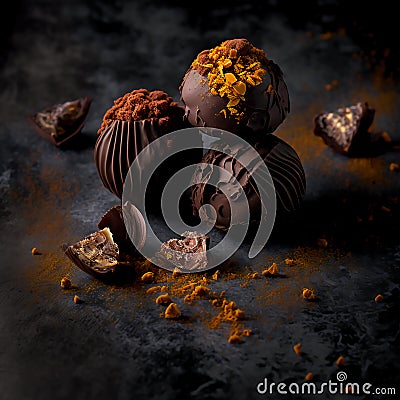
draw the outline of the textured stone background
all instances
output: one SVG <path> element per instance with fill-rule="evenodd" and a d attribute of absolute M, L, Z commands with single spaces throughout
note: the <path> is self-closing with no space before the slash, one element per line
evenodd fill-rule
<path fill-rule="evenodd" d="M 214 7 L 196 6 L 191 10 L 180 2 L 34 1 L 13 1 L 10 13 L 1 16 L 0 103 L 0 252 L 0 391 L 2 399 L 229 399 L 259 398 L 255 386 L 266 377 L 272 382 L 301 383 L 309 370 L 319 384 L 337 376 L 336 357 L 345 356 L 348 381 L 399 388 L 400 309 L 399 174 L 389 171 L 390 162 L 400 162 L 398 153 L 386 153 L 373 158 L 351 159 L 335 154 L 311 133 L 311 121 L 315 113 L 367 100 L 376 110 L 373 132 L 387 131 L 393 139 L 400 140 L 399 121 L 398 47 L 390 32 L 396 16 L 385 0 L 367 12 L 341 1 L 309 1 L 300 12 L 292 10 L 290 1 L 253 3 L 230 1 Z M 187 318 L 175 323 L 159 317 L 160 309 L 137 281 L 123 286 L 108 286 L 94 280 L 75 267 L 63 254 L 62 244 L 73 243 L 95 230 L 100 216 L 118 200 L 102 186 L 93 162 L 93 146 L 103 113 L 117 97 L 135 88 L 162 89 L 179 101 L 178 87 L 185 71 L 198 52 L 233 37 L 246 37 L 282 67 L 291 97 L 292 111 L 276 133 L 298 151 L 307 175 L 307 192 L 302 209 L 291 221 L 278 227 L 264 251 L 252 261 L 245 258 L 246 244 L 229 265 L 220 267 L 222 278 L 211 284 L 212 290 L 223 291 L 247 313 L 245 325 L 254 331 L 241 345 L 228 344 L 229 324 L 213 330 L 207 326 L 213 311 L 206 300 L 189 305 L 177 300 Z M 94 100 L 77 148 L 61 150 L 42 139 L 27 122 L 27 116 L 48 106 L 88 94 Z M 261 270 L 276 260 L 287 278 L 246 282 L 246 272 Z M 320 301 L 307 304 L 298 296 L 304 286 L 315 288 Z M 62 291 L 57 283 L 63 275 L 69 275 L 77 287 L 71 292 Z M 304 356 L 296 357 L 291 346 L 302 341 Z M 295 267 L 285 267 L 281 261 L 288 257 L 299 261 Z M 321 249 L 315 244 L 321 236 L 327 239 L 329 247 Z M 86 301 L 78 307 L 71 300 L 76 292 Z M 30 248 L 38 247 L 43 255 L 32 257 Z M 382 303 L 373 302 L 377 292 L 385 296 Z M 342 398 L 338 394 L 322 398 Z M 238 274 L 230 280 L 228 273 Z"/>

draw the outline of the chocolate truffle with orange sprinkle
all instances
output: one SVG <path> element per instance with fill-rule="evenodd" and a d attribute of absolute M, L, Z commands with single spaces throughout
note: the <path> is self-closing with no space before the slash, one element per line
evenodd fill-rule
<path fill-rule="evenodd" d="M 213 127 L 243 135 L 272 133 L 283 122 L 290 110 L 289 94 L 280 67 L 272 61 L 268 59 L 264 51 L 255 47 L 245 38 L 224 41 L 219 45 L 211 49 L 200 52 L 187 71 L 179 88 L 182 101 L 185 105 L 185 116 L 191 125 Z"/>

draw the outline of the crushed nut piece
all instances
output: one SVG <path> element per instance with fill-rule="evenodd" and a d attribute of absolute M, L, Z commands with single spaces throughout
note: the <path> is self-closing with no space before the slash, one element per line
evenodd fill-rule
<path fill-rule="evenodd" d="M 181 315 L 181 313 L 176 303 L 170 303 L 165 311 L 165 315 L 164 313 L 165 318 L 170 319 L 175 319 L 180 317 Z"/>
<path fill-rule="evenodd" d="M 153 281 L 154 279 L 154 273 L 149 271 L 142 275 L 141 280 L 146 283 L 149 283 Z"/>
<path fill-rule="evenodd" d="M 270 267 L 262 272 L 262 275 L 265 276 L 275 275 L 279 275 L 278 267 L 276 263 L 273 263 Z"/>
<path fill-rule="evenodd" d="M 74 303 L 77 304 L 83 303 L 83 300 L 77 295 L 75 295 L 73 299 Z"/>
<path fill-rule="evenodd" d="M 32 255 L 39 255 L 41 254 L 36 247 L 33 247 L 31 250 Z"/>
<path fill-rule="evenodd" d="M 389 171 L 400 171 L 400 167 L 399 164 L 395 163 L 390 163 L 389 169 L 391 170 Z"/>
<path fill-rule="evenodd" d="M 182 273 L 180 269 L 176 267 L 175 267 L 172 273 L 172 278 L 175 278 L 181 275 Z"/>
<path fill-rule="evenodd" d="M 345 362 L 345 360 L 343 356 L 339 356 L 335 363 L 336 363 L 336 365 L 340 366 L 344 366 Z"/>
<path fill-rule="evenodd" d="M 158 292 L 161 291 L 161 287 L 159 286 L 155 286 L 153 287 L 152 287 L 146 290 L 146 294 L 153 294 Z"/>
<path fill-rule="evenodd" d="M 219 269 L 218 271 L 217 269 L 213 275 L 212 274 L 212 279 L 214 280 L 218 280 L 220 273 Z"/>
<path fill-rule="evenodd" d="M 238 334 L 234 333 L 229 336 L 228 341 L 231 344 L 238 344 L 242 342 L 242 340 L 241 336 L 237 335 Z"/>
<path fill-rule="evenodd" d="M 375 302 L 381 302 L 383 300 L 383 296 L 380 294 L 378 294 L 374 299 Z"/>
<path fill-rule="evenodd" d="M 170 297 L 168 293 L 164 294 L 163 294 L 157 297 L 155 301 L 157 305 L 158 304 L 161 304 L 166 305 L 172 303 L 172 299 Z"/>
<path fill-rule="evenodd" d="M 301 355 L 302 353 L 301 347 L 301 343 L 300 342 L 296 344 L 293 347 L 294 352 L 298 355 Z"/>
<path fill-rule="evenodd" d="M 70 289 L 72 287 L 72 283 L 70 279 L 66 277 L 63 277 L 60 282 L 60 286 L 64 289 Z"/>
<path fill-rule="evenodd" d="M 307 300 L 315 300 L 316 298 L 316 296 L 313 290 L 312 289 L 304 288 L 303 287 L 302 293 L 302 297 Z"/>
<path fill-rule="evenodd" d="M 313 378 L 313 374 L 314 373 L 310 372 L 305 376 L 305 380 L 308 381 L 309 381 Z"/>

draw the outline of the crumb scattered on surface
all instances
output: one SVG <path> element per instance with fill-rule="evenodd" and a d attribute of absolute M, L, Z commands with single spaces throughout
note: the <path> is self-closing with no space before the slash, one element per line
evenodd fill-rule
<path fill-rule="evenodd" d="M 313 376 L 313 373 L 312 372 L 308 372 L 305 377 L 305 380 L 308 381 L 312 380 Z"/>
<path fill-rule="evenodd" d="M 311 289 L 307 288 L 303 288 L 302 293 L 302 297 L 307 300 L 314 300 L 316 299 L 316 295 L 314 291 Z"/>
<path fill-rule="evenodd" d="M 149 271 L 149 272 L 144 273 L 141 278 L 141 281 L 147 283 L 153 282 L 154 278 L 154 273 Z"/>
<path fill-rule="evenodd" d="M 394 171 L 396 172 L 400 171 L 400 165 L 396 163 L 390 163 L 389 167 L 390 171 Z"/>
<path fill-rule="evenodd" d="M 337 362 L 335 362 L 337 366 L 344 366 L 345 362 L 345 360 L 343 356 L 339 356 L 336 361 Z"/>
<path fill-rule="evenodd" d="M 301 343 L 300 342 L 296 344 L 293 347 L 293 349 L 296 354 L 297 355 L 301 355 L 302 353 L 301 347 Z"/>
<path fill-rule="evenodd" d="M 383 300 L 383 296 L 380 294 L 378 294 L 374 299 L 375 302 L 381 302 Z"/>
<path fill-rule="evenodd" d="M 77 295 L 75 295 L 73 299 L 74 303 L 77 304 L 83 303 L 83 300 Z"/>
<path fill-rule="evenodd" d="M 178 318 L 182 315 L 181 312 L 178 307 L 177 304 L 172 302 L 173 303 L 170 303 L 165 311 L 165 318 L 170 319 L 174 319 Z"/>
<path fill-rule="evenodd" d="M 35 247 L 34 246 L 31 250 L 32 255 L 39 255 L 41 254 L 37 248 Z"/>
<path fill-rule="evenodd" d="M 273 263 L 270 267 L 264 270 L 263 270 L 262 274 L 263 276 L 280 275 L 277 264 L 275 263 Z"/>
<path fill-rule="evenodd" d="M 325 248 L 326 248 L 328 244 L 327 240 L 323 238 L 319 238 L 317 241 L 317 243 L 318 247 Z"/>
<path fill-rule="evenodd" d="M 146 290 L 146 294 L 153 294 L 161 291 L 161 286 L 153 286 L 155 287 L 150 287 L 150 288 Z"/>
<path fill-rule="evenodd" d="M 168 305 L 168 304 L 172 303 L 172 300 L 168 293 L 160 295 L 155 299 L 156 304 Z"/>
<path fill-rule="evenodd" d="M 70 279 L 67 277 L 63 277 L 60 282 L 60 286 L 64 289 L 70 289 L 72 287 L 72 283 Z"/>

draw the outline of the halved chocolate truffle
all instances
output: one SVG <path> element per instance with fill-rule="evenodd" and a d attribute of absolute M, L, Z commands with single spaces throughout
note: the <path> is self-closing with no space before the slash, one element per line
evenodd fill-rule
<path fill-rule="evenodd" d="M 272 61 L 268 59 L 264 51 L 255 47 L 247 39 L 231 39 L 223 42 L 214 48 L 200 52 L 187 71 L 179 88 L 182 102 L 186 105 L 185 115 L 191 125 L 213 127 L 243 135 L 255 133 L 262 134 L 273 132 L 283 122 L 290 110 L 289 94 L 280 67 Z"/>
<path fill-rule="evenodd" d="M 75 100 L 53 105 L 29 117 L 30 121 L 38 132 L 47 140 L 49 140 L 57 146 L 61 146 L 68 141 L 74 136 L 81 132 L 88 114 L 92 99 L 89 97 L 83 97 Z"/>
<path fill-rule="evenodd" d="M 120 267 L 119 260 L 119 250 L 118 245 L 114 242 L 112 233 L 108 228 L 104 228 L 87 236 L 76 243 L 67 247 L 65 253 L 74 263 L 74 264 L 85 272 L 99 279 L 110 279 L 116 276 Z"/>
<path fill-rule="evenodd" d="M 166 93 L 162 91 L 149 91 L 145 89 L 138 89 L 128 93 L 114 101 L 114 105 L 105 113 L 94 150 L 94 156 L 97 169 L 104 186 L 118 197 L 122 199 L 123 186 L 130 167 L 138 154 L 149 144 L 161 136 L 173 131 L 187 127 L 184 118 L 184 109 L 180 106 Z M 177 171 L 188 163 L 197 161 L 195 154 L 184 154 L 180 152 L 162 162 L 149 183 L 146 195 L 150 200 L 149 204 L 160 202 L 162 190 L 169 178 Z M 159 154 L 151 154 L 162 161 L 162 148 Z M 201 158 L 197 149 L 194 153 Z M 146 164 L 139 167 L 146 168 Z"/>
<path fill-rule="evenodd" d="M 229 148 L 228 154 L 222 152 L 223 146 L 209 150 L 204 156 L 202 161 L 203 165 L 198 166 L 193 176 L 193 182 L 201 182 L 192 186 L 192 203 L 194 215 L 198 215 L 200 208 L 207 203 L 213 206 L 217 214 L 215 226 L 226 231 L 231 225 L 231 212 L 230 201 L 235 205 L 235 215 L 242 221 L 250 211 L 250 226 L 260 222 L 262 204 L 259 193 L 253 177 L 257 170 L 257 163 L 253 163 L 253 170 L 246 170 L 237 160 L 238 156 L 254 159 L 251 154 L 243 154 L 248 151 L 240 144 Z M 305 173 L 299 157 L 295 150 L 286 142 L 272 134 L 269 134 L 252 144 L 255 149 L 264 161 L 270 173 L 275 189 L 277 213 L 289 213 L 298 209 L 302 202 L 306 187 Z M 221 189 L 223 185 L 232 186 L 231 175 L 236 178 L 243 190 L 244 195 L 236 191 L 231 193 L 229 200 Z M 213 166 L 223 168 L 231 174 L 225 177 Z M 248 211 L 243 202 L 247 200 Z M 210 181 L 218 183 L 210 186 Z"/>
<path fill-rule="evenodd" d="M 351 156 L 352 155 L 363 154 L 370 147 L 371 139 L 371 135 L 368 131 L 373 121 L 375 113 L 374 109 L 369 107 L 368 102 L 362 103 L 360 102 L 354 105 L 339 108 L 334 112 L 329 112 L 321 113 L 315 116 L 313 122 L 314 135 L 321 137 L 325 144 L 338 153 Z"/>

